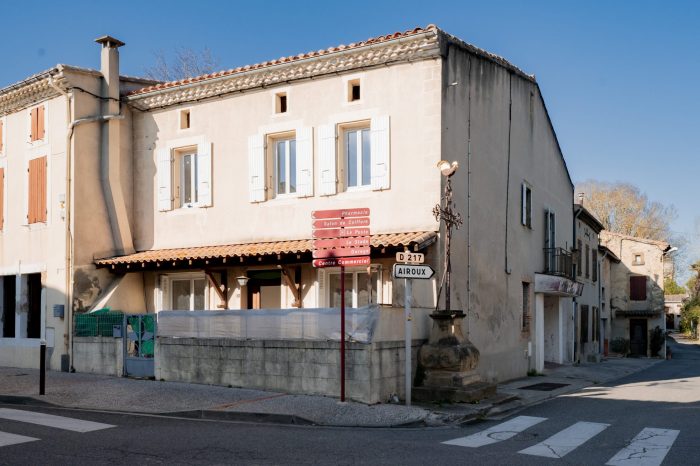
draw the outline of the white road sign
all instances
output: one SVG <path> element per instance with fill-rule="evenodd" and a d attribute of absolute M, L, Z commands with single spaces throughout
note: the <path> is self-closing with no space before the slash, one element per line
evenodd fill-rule
<path fill-rule="evenodd" d="M 396 261 L 399 262 L 412 263 L 416 263 L 420 264 L 424 262 L 425 257 L 423 253 L 415 253 L 405 251 L 401 252 L 396 252 Z"/>
<path fill-rule="evenodd" d="M 419 279 L 427 279 L 431 278 L 435 271 L 428 265 L 420 265 L 398 264 L 399 263 L 393 265 L 393 274 L 394 278 Z"/>

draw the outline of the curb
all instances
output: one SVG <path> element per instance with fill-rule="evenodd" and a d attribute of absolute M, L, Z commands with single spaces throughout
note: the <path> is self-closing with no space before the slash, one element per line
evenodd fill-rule
<path fill-rule="evenodd" d="M 225 420 L 246 422 L 253 423 L 266 423 L 312 426 L 320 425 L 310 420 L 296 415 L 269 413 L 239 412 L 207 410 L 189 410 L 191 411 L 172 412 L 158 413 L 159 416 L 188 418 L 192 419 Z"/>
<path fill-rule="evenodd" d="M 59 405 L 40 400 L 30 396 L 14 395 L 0 395 L 0 403 L 7 404 L 16 405 L 37 406 L 54 407 L 58 407 Z"/>

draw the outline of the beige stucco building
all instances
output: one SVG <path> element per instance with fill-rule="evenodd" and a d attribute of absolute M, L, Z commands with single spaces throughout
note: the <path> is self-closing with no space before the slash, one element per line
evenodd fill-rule
<path fill-rule="evenodd" d="M 612 338 L 623 338 L 629 341 L 630 352 L 634 355 L 652 356 L 649 343 L 651 331 L 658 326 L 662 332 L 667 328 L 664 310 L 664 263 L 667 252 L 671 249 L 669 243 L 616 234 L 604 231 L 600 235 L 601 243 L 611 250 L 621 261 L 612 265 L 610 297 L 613 315 L 612 324 Z"/>
<path fill-rule="evenodd" d="M 38 227 L 20 225 L 24 205 L 17 204 L 6 217 L 0 269 L 5 277 L 21 277 L 30 263 L 42 274 L 41 335 L 55 334 L 53 363 L 70 356 L 70 313 L 108 306 L 129 313 L 156 313 L 169 310 L 332 308 L 339 306 L 339 270 L 312 267 L 312 211 L 327 209 L 370 208 L 371 265 L 348 269 L 346 300 L 353 307 L 379 303 L 381 315 L 402 323 L 403 283 L 390 276 L 396 250 L 422 251 L 435 270 L 442 270 L 442 231 L 431 210 L 441 199 L 444 180 L 435 165 L 441 159 L 460 162 L 453 179 L 454 199 L 465 223 L 452 237 L 452 306 L 466 311 L 465 332 L 481 352 L 480 373 L 488 381 L 507 380 L 544 367 L 545 360 L 560 363 L 572 361 L 572 297 L 582 293 L 572 270 L 573 186 L 536 80 L 504 60 L 431 26 L 176 82 L 153 85 L 118 77 L 118 40 L 104 38 L 102 72 L 80 70 L 61 66 L 36 78 L 47 90 L 48 101 L 37 94 L 21 105 L 0 107 L 8 123 L 8 139 L 22 132 L 9 126 L 19 124 L 31 105 L 47 101 L 51 144 L 49 220 Z M 439 285 L 437 278 L 413 283 L 413 336 L 419 342 L 427 337 Z M 35 357 L 4 352 L 0 364 L 35 366 Z M 7 150 L 30 158 L 35 148 L 24 141 L 12 141 Z M 387 341 L 401 341 L 401 327 L 394 328 L 376 336 Z M 54 304 L 68 305 L 65 319 L 47 315 Z M 18 175 L 5 192 L 23 192 Z M 14 90 L 0 90 L 0 103 Z M 22 167 L 8 165 L 9 178 Z M 19 346 L 17 337 L 2 344 Z M 19 88 L 33 86 L 28 79 Z"/>

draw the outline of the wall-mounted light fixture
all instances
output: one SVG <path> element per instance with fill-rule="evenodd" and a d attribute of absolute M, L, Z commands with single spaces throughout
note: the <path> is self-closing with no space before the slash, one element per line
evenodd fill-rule
<path fill-rule="evenodd" d="M 247 276 L 244 275 L 236 277 L 236 279 L 240 287 L 246 286 L 246 285 L 249 280 L 249 279 Z"/>

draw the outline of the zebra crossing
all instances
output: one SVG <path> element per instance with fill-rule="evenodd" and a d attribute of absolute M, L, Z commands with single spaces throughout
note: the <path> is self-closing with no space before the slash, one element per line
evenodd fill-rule
<path fill-rule="evenodd" d="M 37 425 L 80 433 L 85 433 L 115 427 L 114 425 L 106 424 L 95 422 L 31 411 L 2 408 L 0 408 L 0 419 L 27 423 Z M 41 440 L 38 438 L 32 437 L 5 432 L 0 430 L 0 447 L 1 447 Z"/>
<path fill-rule="evenodd" d="M 676 430 L 646 427 L 641 431 L 622 449 L 618 452 L 605 464 L 609 466 L 641 465 L 646 466 L 657 466 L 661 464 L 674 443 L 680 431 Z M 519 454 L 550 458 L 562 458 L 604 431 L 611 426 L 609 423 L 577 422 L 542 441 L 519 451 Z M 442 442 L 444 444 L 472 448 L 477 448 L 498 443 L 512 438 L 539 424 L 548 420 L 548 418 L 528 416 L 518 416 L 509 420 L 468 436 L 457 438 Z"/>

